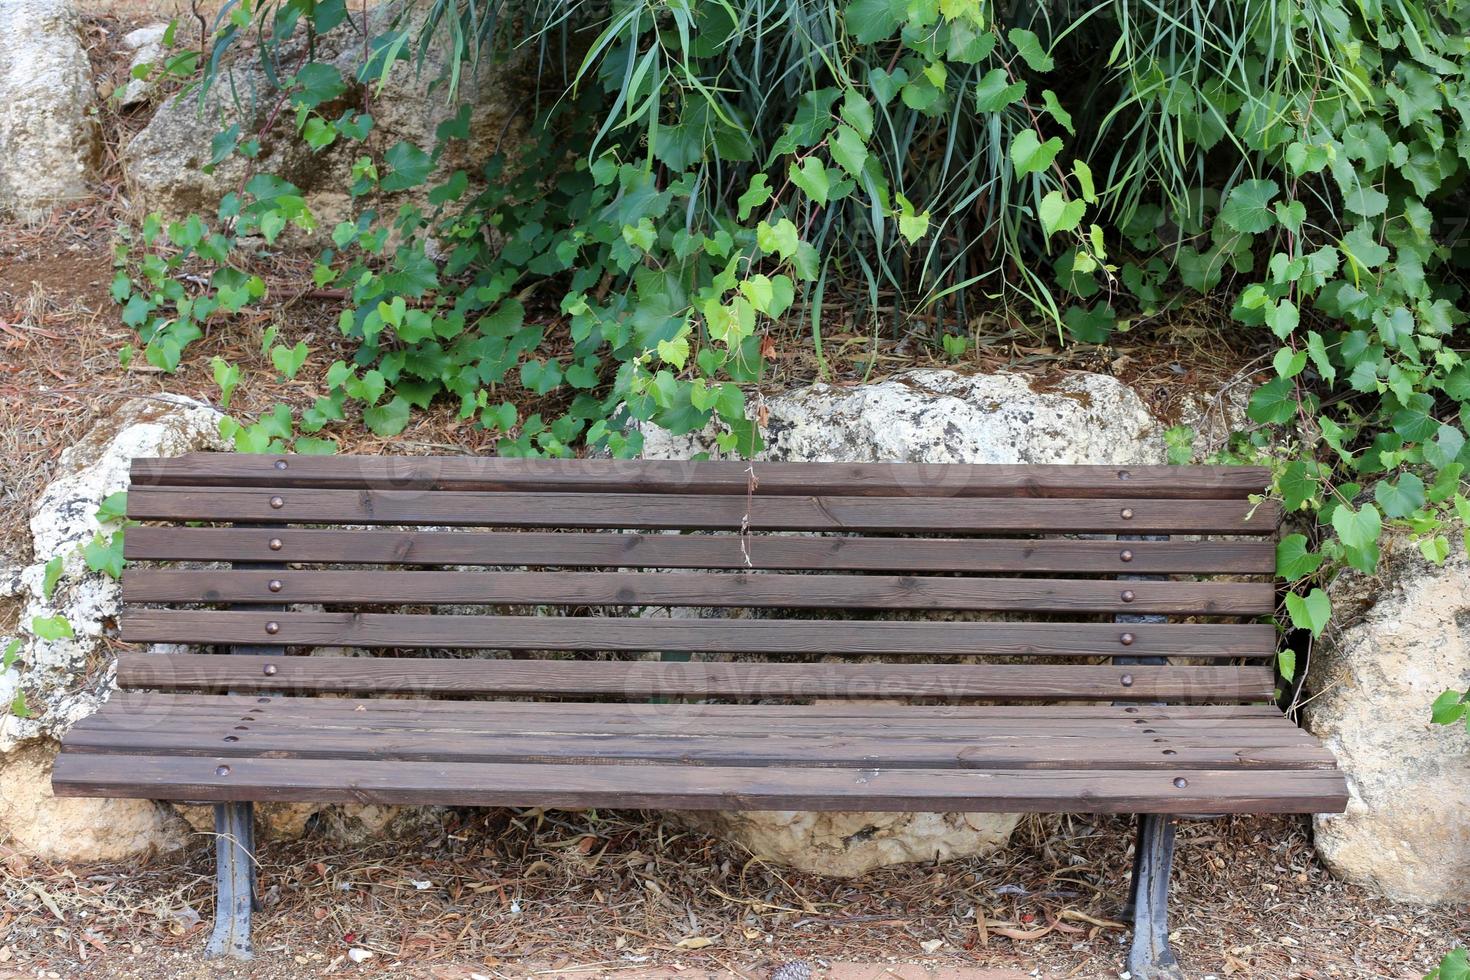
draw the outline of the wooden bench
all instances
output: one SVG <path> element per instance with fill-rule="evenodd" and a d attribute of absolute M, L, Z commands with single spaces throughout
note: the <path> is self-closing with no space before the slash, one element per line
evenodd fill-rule
<path fill-rule="evenodd" d="M 225 654 L 128 652 L 117 663 L 118 694 L 68 733 L 53 776 L 58 795 L 149 798 L 216 803 L 218 903 L 208 954 L 248 957 L 253 881 L 253 801 L 715 809 L 1127 812 L 1140 814 L 1132 897 L 1134 977 L 1175 976 L 1165 917 L 1175 815 L 1342 811 L 1347 791 L 1331 755 L 1274 706 L 1276 504 L 1248 500 L 1268 483 L 1265 470 L 1227 467 L 971 466 L 197 455 L 134 461 L 127 533 L 122 640 L 137 644 L 186 644 Z M 380 658 L 291 655 L 342 647 L 378 651 Z M 424 653 L 482 649 L 510 654 L 426 659 Z"/>

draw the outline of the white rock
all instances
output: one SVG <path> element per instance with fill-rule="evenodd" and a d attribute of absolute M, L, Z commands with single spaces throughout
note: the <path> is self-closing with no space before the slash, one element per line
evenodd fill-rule
<path fill-rule="evenodd" d="M 473 174 L 497 148 L 501 139 L 519 132 L 523 90 L 535 76 L 534 66 L 518 63 L 514 69 L 488 62 L 461 78 L 458 102 L 451 103 L 437 80 L 446 64 L 447 41 L 441 36 L 430 46 L 425 63 L 397 65 L 380 91 L 374 81 L 369 107 L 365 88 L 354 80 L 363 59 L 360 5 L 352 3 L 349 23 L 317 39 L 317 59 L 336 66 L 349 88 L 329 114 L 368 107 L 374 122 L 372 145 L 380 151 L 404 139 L 431 151 L 438 124 L 455 116 L 461 104 L 471 104 L 470 140 L 452 145 L 442 162 L 446 168 L 463 167 Z M 254 53 L 249 51 L 228 63 L 206 99 L 202 112 L 196 97 L 166 101 L 124 150 L 124 167 L 137 204 L 175 217 L 195 210 L 211 214 L 224 194 L 237 188 L 247 163 L 238 156 L 229 157 L 207 175 L 200 168 L 210 159 L 212 137 L 237 120 L 246 136 L 255 136 L 267 122 L 275 100 Z M 344 140 L 315 153 L 297 137 L 293 117 L 288 111 L 263 138 L 257 169 L 288 179 L 303 191 L 320 227 L 328 231 L 354 207 L 348 193 L 352 164 L 363 152 L 361 145 Z M 388 29 L 396 4 L 377 5 L 369 11 L 369 33 L 376 37 Z M 294 40 L 282 54 L 288 63 L 298 55 L 300 40 Z"/>
<path fill-rule="evenodd" d="M 51 792 L 51 768 L 58 747 L 52 742 L 37 739 L 18 751 L 0 755 L 0 835 L 14 848 L 49 861 L 106 861 L 181 847 L 190 828 L 164 805 L 145 800 L 117 799 L 56 798 Z"/>
<path fill-rule="evenodd" d="M 1037 391 L 1031 378 L 1022 374 L 962 375 L 950 370 L 914 370 L 873 384 L 847 387 L 819 384 L 772 396 L 767 402 L 766 450 L 758 457 L 778 460 L 1009 463 L 1077 463 L 1136 465 L 1165 462 L 1164 424 L 1155 419 L 1137 393 L 1112 377 L 1093 374 L 1071 374 L 1054 386 Z M 712 432 L 677 437 L 650 426 L 644 429 L 646 458 L 680 458 L 714 449 Z"/>
<path fill-rule="evenodd" d="M 1430 705 L 1444 690 L 1470 688 L 1470 560 L 1458 547 L 1441 568 L 1425 562 L 1409 542 L 1393 537 L 1385 548 L 1383 571 L 1376 578 L 1353 573 L 1342 575 L 1330 589 L 1339 624 L 1314 653 L 1306 679 L 1313 697 L 1305 709 L 1308 728 L 1325 741 L 1348 776 L 1349 800 L 1346 814 L 1315 817 L 1316 847 L 1334 874 L 1402 901 L 1470 903 L 1470 736 L 1463 725 L 1441 726 L 1430 723 Z"/>
<path fill-rule="evenodd" d="M 23 632 L 19 662 L 0 677 L 0 698 L 6 706 L 23 691 L 30 717 L 0 711 L 0 766 L 10 773 L 17 793 L 37 779 L 36 740 L 59 738 L 74 722 L 96 710 L 107 696 L 111 673 L 110 651 L 105 638 L 115 621 L 119 606 L 119 587 L 106 575 L 89 572 L 77 551 L 101 529 L 94 515 L 104 498 L 126 487 L 129 461 L 136 456 L 174 455 L 197 449 L 224 448 L 217 431 L 218 413 L 201 403 L 175 396 L 128 400 L 60 458 L 59 476 L 42 492 L 32 511 L 33 563 L 20 572 L 21 624 L 30 624 L 34 618 L 65 617 L 75 636 L 50 642 Z M 50 848 L 60 832 L 68 835 L 76 859 L 114 857 L 123 850 L 175 846 L 179 828 L 168 808 L 97 801 L 59 801 L 35 809 L 17 804 L 8 810 L 4 829 L 17 840 Z M 62 555 L 64 572 L 50 598 L 44 594 L 45 562 Z M 109 821 L 114 813 L 126 816 L 121 832 L 109 832 Z M 98 824 L 89 833 L 80 829 L 90 813 Z M 59 831 L 32 825 L 38 821 L 55 821 Z M 41 799 L 40 790 L 26 790 L 29 799 Z M 0 636 L 0 650 L 8 640 Z"/>
<path fill-rule="evenodd" d="M 0 117 L 0 209 L 28 221 L 41 220 L 53 205 L 87 197 L 89 169 L 97 153 L 98 139 L 90 65 L 81 41 L 77 16 L 69 0 L 0 0 Z"/>
<path fill-rule="evenodd" d="M 133 77 L 132 72 L 142 66 L 149 66 L 156 71 L 168 55 L 163 40 L 169 26 L 166 22 L 138 28 L 125 35 L 122 41 L 124 47 L 133 52 L 129 67 L 129 78 L 119 98 L 120 105 L 127 107 L 143 103 L 150 97 L 153 87 L 149 79 Z"/>
<path fill-rule="evenodd" d="M 1020 814 L 988 813 L 894 813 L 782 811 L 697 812 L 682 813 L 680 818 L 691 825 L 736 842 L 760 858 L 808 872 L 837 877 L 854 877 L 888 865 L 984 855 L 1005 845 L 1019 820 Z"/>

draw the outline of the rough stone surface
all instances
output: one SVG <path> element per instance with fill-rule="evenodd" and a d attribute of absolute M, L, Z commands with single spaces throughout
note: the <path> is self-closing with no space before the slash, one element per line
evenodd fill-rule
<path fill-rule="evenodd" d="M 1133 465 L 1166 463 L 1164 432 L 1169 426 L 1153 416 L 1138 394 L 1114 378 L 1092 374 L 1072 374 L 1052 386 L 1040 387 L 1024 375 L 964 375 L 948 370 L 913 370 L 876 383 L 846 388 L 822 384 L 778 394 L 767 400 L 766 449 L 759 458 L 797 461 L 971 463 L 1059 463 Z M 888 864 L 987 854 L 1006 843 L 1019 818 L 1013 813 L 902 813 L 747 811 L 683 814 L 688 823 L 732 839 L 764 859 L 823 874 L 851 877 Z M 648 427 L 643 454 L 650 458 L 688 458 L 691 453 L 715 450 L 712 431 L 677 436 Z M 1234 406 L 1222 403 L 1215 413 L 1232 411 Z"/>
<path fill-rule="evenodd" d="M 122 41 L 123 47 L 132 52 L 129 68 L 130 77 L 119 97 L 120 104 L 125 107 L 138 105 L 149 100 L 155 88 L 148 78 L 132 77 L 132 71 L 143 66 L 159 67 L 168 55 L 163 43 L 169 24 L 159 23 L 137 28 L 124 36 Z"/>
<path fill-rule="evenodd" d="M 23 692 L 30 717 L 23 718 L 9 712 L 0 713 L 0 753 L 11 752 L 27 740 L 59 737 L 77 720 L 94 711 L 105 699 L 112 667 L 104 635 L 114 626 L 119 603 L 119 587 L 110 577 L 89 571 L 79 551 L 102 529 L 94 516 L 103 499 L 126 487 L 129 461 L 136 456 L 175 455 L 193 450 L 224 446 L 217 430 L 218 414 L 207 406 L 186 398 L 162 396 L 128 400 L 60 458 L 57 477 L 42 491 L 31 513 L 32 563 L 18 572 L 22 628 L 38 618 L 65 617 L 74 635 L 70 638 L 46 641 L 22 629 L 19 661 L 0 677 L 0 702 L 9 706 L 18 691 Z M 44 585 L 46 562 L 61 555 L 63 574 L 48 598 Z M 0 635 L 0 650 L 14 637 Z"/>
<path fill-rule="evenodd" d="M 982 855 L 1004 846 L 1019 821 L 1020 814 L 988 813 L 896 813 L 775 811 L 697 812 L 682 813 L 682 818 L 691 825 L 734 841 L 763 859 L 812 873 L 849 878 L 889 865 Z"/>
<path fill-rule="evenodd" d="M 42 219 L 52 205 L 86 197 L 88 170 L 97 152 L 98 129 L 93 111 L 94 93 L 89 62 L 81 41 L 77 15 L 69 0 L 5 0 L 0 3 L 0 121 L 0 209 L 27 221 Z"/>
<path fill-rule="evenodd" d="M 0 756 L 0 839 L 18 850 L 51 861 L 114 861 L 136 855 L 179 848 L 189 834 L 189 827 L 165 805 L 143 800 L 66 798 L 54 798 L 50 788 L 51 768 L 58 747 L 48 740 L 34 740 L 20 750 Z"/>
<path fill-rule="evenodd" d="M 1316 848 L 1336 875 L 1402 901 L 1470 903 L 1470 736 L 1463 727 L 1430 724 L 1430 703 L 1445 690 L 1470 688 L 1470 559 L 1458 548 L 1440 568 L 1425 562 L 1411 543 L 1395 537 L 1386 545 L 1384 570 L 1376 578 L 1350 573 L 1337 579 L 1330 591 L 1340 623 L 1314 653 L 1306 679 L 1313 696 L 1306 709 L 1308 728 L 1326 742 L 1347 774 L 1350 795 L 1346 814 L 1315 817 Z"/>
<path fill-rule="evenodd" d="M 843 388 L 822 383 L 782 393 L 767 400 L 768 420 L 764 435 L 767 446 L 760 458 L 791 460 L 1007 463 L 1080 463 L 1134 465 L 1166 462 L 1165 424 L 1156 419 L 1135 391 L 1110 376 L 1091 374 L 1071 374 L 1052 387 L 1040 388 L 1024 374 L 963 375 L 949 370 L 924 369 L 907 372 L 874 384 Z M 679 437 L 654 428 L 645 429 L 645 457 L 686 459 L 690 453 L 714 450 L 713 437 L 708 431 Z"/>
<path fill-rule="evenodd" d="M 471 104 L 470 140 L 456 144 L 443 162 L 446 169 L 464 165 L 472 173 L 493 153 L 503 136 L 513 140 L 521 125 L 517 111 L 533 70 L 485 64 L 462 78 L 457 102 L 449 102 L 442 87 L 435 84 L 445 64 L 446 44 L 439 38 L 429 51 L 424 65 L 398 65 L 380 92 L 375 81 L 371 91 L 354 81 L 364 55 L 357 23 L 341 27 L 318 40 L 318 59 L 333 64 L 349 84 L 348 92 L 326 113 L 334 117 L 349 108 L 369 111 L 375 123 L 371 143 L 381 151 L 404 139 L 431 151 L 439 123 L 454 117 L 462 104 Z M 176 216 L 195 211 L 212 214 L 222 196 L 238 187 L 247 164 L 239 155 L 228 158 L 209 175 L 200 169 L 211 157 L 211 139 L 232 122 L 239 122 L 245 135 L 255 135 L 271 116 L 276 100 L 255 56 L 246 53 L 221 74 L 201 110 L 196 99 L 170 100 L 161 105 L 150 122 L 127 146 L 123 162 L 134 200 L 145 208 Z M 362 149 L 345 141 L 314 154 L 295 134 L 293 114 L 287 110 L 263 139 L 258 169 L 287 179 L 304 192 L 321 228 L 329 232 L 348 212 L 351 165 Z M 382 5 L 369 12 L 370 33 L 376 36 L 388 28 L 397 5 Z M 289 48 L 282 55 L 287 62 L 295 55 Z"/>
<path fill-rule="evenodd" d="M 257 803 L 255 809 L 258 836 L 262 841 L 296 839 L 308 834 L 343 844 L 359 844 L 384 838 L 422 834 L 434 829 L 442 829 L 444 815 L 449 812 L 443 808 L 365 804 L 330 805 L 314 803 Z M 213 831 L 213 809 L 208 806 L 180 806 L 175 808 L 188 824 L 202 834 Z"/>

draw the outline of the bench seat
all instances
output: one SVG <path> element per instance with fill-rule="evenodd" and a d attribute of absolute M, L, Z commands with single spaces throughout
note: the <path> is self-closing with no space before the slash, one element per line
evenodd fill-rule
<path fill-rule="evenodd" d="M 248 799 L 518 806 L 1085 812 L 1318 812 L 1343 805 L 1343 781 L 1329 752 L 1270 706 L 1075 706 L 953 707 L 873 705 L 718 705 L 290 698 L 262 696 L 122 694 L 72 729 L 55 771 L 56 791 L 67 795 L 148 797 L 218 802 Z"/>

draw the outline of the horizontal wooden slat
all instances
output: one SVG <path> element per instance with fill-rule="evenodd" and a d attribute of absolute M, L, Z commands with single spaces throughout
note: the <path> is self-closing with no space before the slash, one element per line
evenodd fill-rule
<path fill-rule="evenodd" d="M 1221 616 L 1261 615 L 1274 611 L 1276 596 L 1272 583 L 1118 582 L 1060 579 L 989 579 L 942 577 L 760 574 L 516 572 L 238 571 L 133 569 L 123 579 L 125 601 L 253 604 L 308 603 L 390 605 L 492 604 L 948 610 L 1081 613 L 1121 612 Z"/>
<path fill-rule="evenodd" d="M 1269 541 L 1111 541 L 1059 539 L 914 539 L 714 534 L 625 534 L 597 533 L 268 529 L 160 527 L 141 525 L 127 530 L 124 555 L 131 561 L 149 560 L 447 565 L 528 565 L 546 567 L 620 567 L 1008 573 L 1186 574 L 1190 573 L 1271 574 L 1275 569 L 1275 545 Z"/>
<path fill-rule="evenodd" d="M 466 457 L 302 456 L 196 453 L 174 458 L 133 460 L 132 483 L 137 486 L 292 487 L 314 488 L 485 491 L 579 491 L 745 495 L 754 472 L 757 493 L 777 495 L 867 495 L 917 497 L 1079 497 L 1242 498 L 1265 491 L 1271 480 L 1265 468 L 1208 466 L 994 465 L 890 463 L 801 463 L 732 461 L 564 460 Z"/>
<path fill-rule="evenodd" d="M 1011 699 L 1099 699 L 1184 702 L 1268 700 L 1274 695 L 1274 676 L 1268 667 L 957 665 L 687 663 L 349 658 L 127 653 L 118 658 L 117 683 L 123 688 L 305 692 L 487 695 L 548 693 L 636 698 L 685 695 L 751 698 L 876 698 L 921 697 Z"/>
<path fill-rule="evenodd" d="M 952 623 L 944 622 L 683 619 L 395 614 L 184 611 L 131 608 L 122 617 L 122 638 L 129 642 L 290 645 L 421 648 L 475 648 L 508 650 L 667 651 L 768 654 L 1074 656 L 1112 655 L 1149 656 L 1262 657 L 1274 653 L 1275 628 L 1261 624 Z"/>
<path fill-rule="evenodd" d="M 1243 733 L 1232 731 L 1172 732 L 1159 738 L 1127 725 L 1108 733 L 1093 723 L 1060 723 L 998 730 L 965 731 L 945 724 L 921 735 L 849 730 L 840 719 L 827 719 L 827 730 L 791 732 L 776 721 L 755 734 L 699 731 L 666 732 L 542 731 L 533 723 L 519 731 L 478 730 L 453 716 L 425 717 L 411 728 L 356 714 L 291 719 L 274 715 L 246 723 L 236 711 L 219 710 L 207 715 L 173 712 L 146 726 L 129 727 L 105 717 L 75 726 L 67 736 L 69 750 L 129 754 L 472 762 L 742 765 L 1040 769 L 1053 768 L 1150 769 L 1187 767 L 1207 769 L 1269 768 L 1286 770 L 1335 768 L 1335 758 L 1321 745 L 1303 744 L 1300 731 L 1283 718 Z"/>
<path fill-rule="evenodd" d="M 1284 719 L 1278 710 L 1266 715 L 1224 715 L 1181 705 L 1168 715 L 1145 705 L 1133 716 L 1114 706 L 1111 714 L 1065 705 L 998 705 L 952 713 L 947 707 L 908 705 L 905 710 L 876 710 L 885 706 L 847 702 L 847 712 L 807 710 L 813 705 L 634 704 L 629 702 L 533 702 L 353 699 L 234 695 L 212 696 L 126 692 L 111 699 L 104 710 L 79 722 L 71 731 L 107 732 L 122 742 L 138 731 L 183 730 L 228 734 L 218 728 L 222 717 L 237 719 L 230 727 L 245 731 L 274 726 L 310 726 L 319 731 L 371 731 L 405 737 L 427 732 L 451 733 L 466 737 L 600 735 L 718 736 L 723 737 L 766 736 L 811 737 L 862 732 L 863 736 L 903 738 L 1041 737 L 1064 731 L 1076 738 L 1146 738 L 1149 744 L 1164 744 L 1171 740 L 1228 740 L 1242 747 L 1295 745 L 1307 750 L 1321 743 Z"/>
<path fill-rule="evenodd" d="M 1275 531 L 1279 505 L 1235 500 L 892 498 L 849 496 L 778 496 L 756 497 L 649 494 L 510 493 L 443 491 L 189 488 L 140 487 L 128 494 L 128 517 L 139 520 L 172 520 L 473 526 L 715 530 L 794 530 L 931 532 L 1058 533 L 1183 533 L 1271 534 Z"/>
<path fill-rule="evenodd" d="M 679 766 L 558 765 L 358 761 L 347 767 L 337 760 L 120 755 L 65 751 L 56 760 L 52 784 L 57 795 L 212 801 L 258 800 L 440 805 L 913 811 L 1086 812 L 1340 812 L 1347 799 L 1342 775 L 1329 770 L 1267 771 L 1219 771 L 1184 768 L 1149 771 L 1073 770 L 970 770 Z"/>

